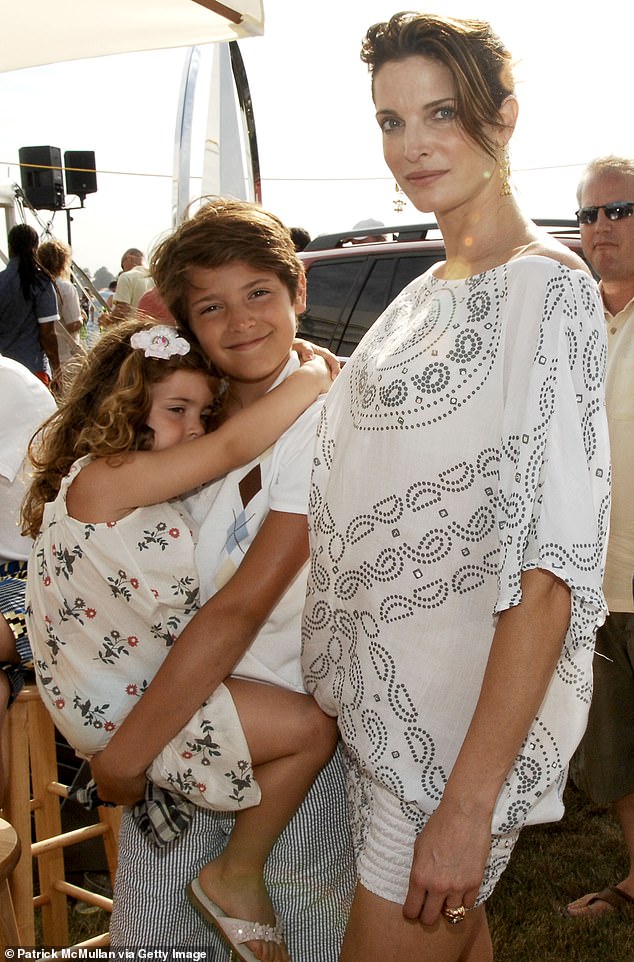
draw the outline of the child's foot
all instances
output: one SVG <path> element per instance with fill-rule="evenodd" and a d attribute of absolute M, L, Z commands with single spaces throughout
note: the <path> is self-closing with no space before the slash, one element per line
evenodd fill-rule
<path fill-rule="evenodd" d="M 190 888 L 190 896 L 199 911 L 220 929 L 226 939 L 232 943 L 232 948 L 237 957 L 248 962 L 254 959 L 264 962 L 290 962 L 288 951 L 282 937 L 280 922 L 276 917 L 267 891 L 261 876 L 245 876 L 225 869 L 220 858 L 206 865 Z M 238 919 L 252 923 L 254 936 L 262 934 L 262 938 L 255 937 L 245 942 L 240 940 L 250 934 L 248 925 L 243 932 L 241 926 L 232 925 L 230 921 Z"/>

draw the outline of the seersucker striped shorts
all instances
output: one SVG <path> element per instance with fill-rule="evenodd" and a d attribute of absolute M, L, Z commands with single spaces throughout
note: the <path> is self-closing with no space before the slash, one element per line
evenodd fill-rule
<path fill-rule="evenodd" d="M 277 912 L 283 919 L 286 939 L 293 962 L 337 962 L 355 885 L 355 873 L 346 804 L 341 754 L 338 749 L 333 758 L 321 772 L 299 810 L 275 846 L 267 864 L 266 882 Z M 137 947 L 204 949 L 208 952 L 205 962 L 228 962 L 229 952 L 226 945 L 193 909 L 186 897 L 186 886 L 205 863 L 221 852 L 233 822 L 223 814 L 197 808 L 193 821 L 186 832 L 165 849 L 158 849 L 143 835 L 127 809 L 123 816 L 119 847 L 119 860 L 110 935 L 112 948 Z"/>

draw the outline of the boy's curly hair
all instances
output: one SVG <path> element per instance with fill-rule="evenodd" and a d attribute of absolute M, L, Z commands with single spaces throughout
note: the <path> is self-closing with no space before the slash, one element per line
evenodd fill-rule
<path fill-rule="evenodd" d="M 90 352 L 76 361 L 56 412 L 44 423 L 31 440 L 29 454 L 33 468 L 31 484 L 22 507 L 22 528 L 25 535 L 36 536 L 40 528 L 45 504 L 56 497 L 62 481 L 76 460 L 86 455 L 118 460 L 130 451 L 152 449 L 153 431 L 147 426 L 152 400 L 152 387 L 177 370 L 202 371 L 209 376 L 211 389 L 219 401 L 208 430 L 217 423 L 222 407 L 222 389 L 217 373 L 200 348 L 192 343 L 189 353 L 165 359 L 145 357 L 143 351 L 131 347 L 130 338 L 134 333 L 154 327 L 156 322 L 136 319 L 122 322 L 106 331 Z"/>

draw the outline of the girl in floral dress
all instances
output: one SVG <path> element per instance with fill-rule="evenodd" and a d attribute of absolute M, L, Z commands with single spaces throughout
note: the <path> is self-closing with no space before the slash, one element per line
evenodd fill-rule
<path fill-rule="evenodd" d="M 194 562 L 196 535 L 193 523 L 177 497 L 251 459 L 269 447 L 330 384 L 330 374 L 322 358 L 312 359 L 262 400 L 210 433 L 221 406 L 219 384 L 203 354 L 171 327 L 130 320 L 108 331 L 80 366 L 58 411 L 46 422 L 32 447 L 36 474 L 22 510 L 26 530 L 35 538 L 27 586 L 27 614 L 39 689 L 54 722 L 79 755 L 89 757 L 102 750 L 150 682 L 175 639 L 198 608 L 198 577 Z M 255 874 L 262 872 L 261 852 L 275 840 L 266 815 L 276 804 L 272 797 L 262 797 L 256 779 L 258 765 L 284 765 L 290 792 L 301 798 L 335 746 L 335 726 L 308 696 L 253 682 L 229 679 L 218 687 L 175 739 L 166 746 L 147 771 L 150 782 L 193 803 L 218 810 L 238 810 L 259 804 L 261 839 L 241 830 L 239 813 L 231 841 L 240 859 L 253 860 Z M 288 956 L 277 928 L 270 926 L 258 934 L 266 962 L 284 962 Z M 253 734 L 258 750 L 249 751 Z"/>

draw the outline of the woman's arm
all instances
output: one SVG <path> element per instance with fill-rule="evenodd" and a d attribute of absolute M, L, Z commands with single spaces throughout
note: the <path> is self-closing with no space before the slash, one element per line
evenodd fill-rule
<path fill-rule="evenodd" d="M 230 418 L 216 430 L 199 438 L 159 451 L 139 451 L 131 453 L 123 463 L 114 466 L 104 459 L 99 459 L 86 466 L 70 487 L 67 502 L 70 513 L 77 520 L 88 523 L 117 520 L 139 506 L 158 503 L 188 492 L 252 460 L 272 445 L 321 394 L 326 392 L 332 382 L 330 372 L 324 361 L 318 357 L 307 362 L 277 387 Z"/>
<path fill-rule="evenodd" d="M 435 922 L 446 900 L 452 905 L 473 906 L 481 883 L 490 845 L 492 815 L 500 790 L 542 702 L 559 658 L 570 618 L 570 592 L 565 584 L 548 571 L 537 569 L 525 571 L 522 576 L 522 602 L 500 613 L 479 698 L 470 726 L 438 807 L 417 839 L 408 895 L 404 908 L 405 916 L 430 925 Z"/>
<path fill-rule="evenodd" d="M 40 345 L 50 364 L 53 376 L 58 375 L 60 371 L 59 352 L 58 344 L 53 321 L 38 324 L 38 330 Z"/>
<path fill-rule="evenodd" d="M 145 781 L 144 772 L 152 760 L 234 668 L 266 619 L 308 558 L 308 541 L 306 515 L 270 511 L 240 566 L 227 584 L 203 606 L 176 641 L 162 666 L 147 690 L 102 753 L 93 759 L 92 770 L 101 798 L 131 805 L 143 792 Z"/>
<path fill-rule="evenodd" d="M 69 281 L 69 286 L 66 290 L 66 295 L 60 308 L 61 319 L 64 326 L 69 333 L 74 334 L 79 332 L 85 320 L 85 316 L 81 308 L 78 293 Z"/>

